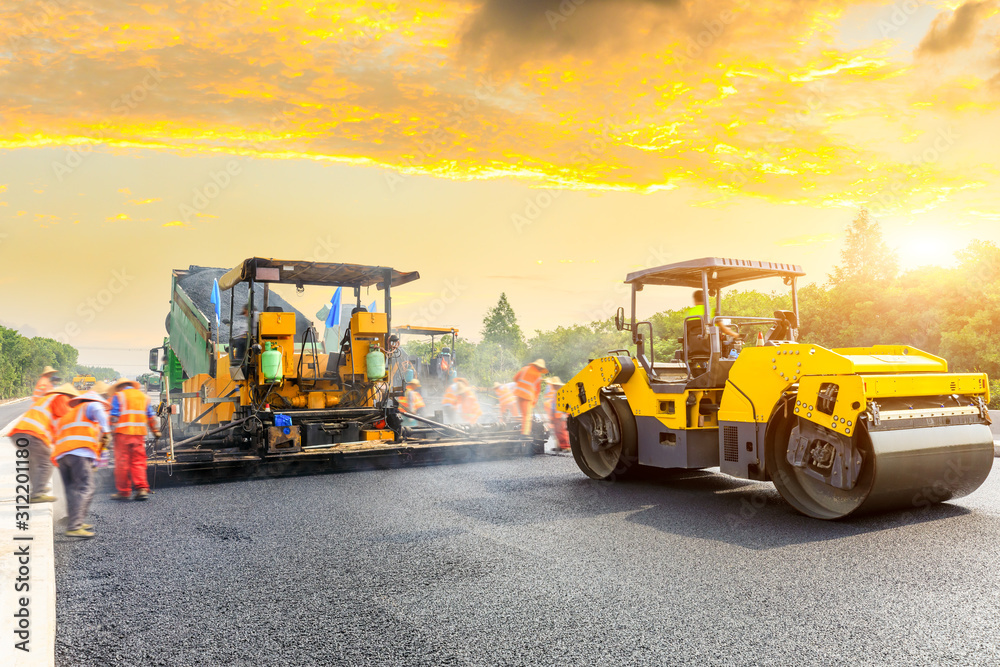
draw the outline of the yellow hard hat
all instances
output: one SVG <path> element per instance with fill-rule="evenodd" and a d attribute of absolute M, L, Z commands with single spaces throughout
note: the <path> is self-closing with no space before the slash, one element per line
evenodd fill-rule
<path fill-rule="evenodd" d="M 547 373 L 548 371 L 546 364 L 544 360 L 540 358 L 530 363 L 543 371 Z"/>
<path fill-rule="evenodd" d="M 57 373 L 57 369 L 56 369 L 49 365 L 46 365 L 43 370 L 40 376 L 44 376 Z"/>

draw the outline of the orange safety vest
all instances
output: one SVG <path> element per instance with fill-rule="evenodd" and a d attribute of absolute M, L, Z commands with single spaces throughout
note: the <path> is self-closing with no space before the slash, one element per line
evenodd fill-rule
<path fill-rule="evenodd" d="M 477 397 L 473 388 L 469 387 L 462 393 L 461 400 L 462 414 L 465 421 L 470 424 L 474 424 L 482 415 L 482 411 Z"/>
<path fill-rule="evenodd" d="M 149 418 L 147 413 L 148 399 L 142 391 L 133 387 L 128 387 L 117 394 L 119 406 L 119 415 L 118 420 L 114 426 L 114 432 L 125 435 L 140 435 L 144 436 L 148 433 L 147 424 Z"/>
<path fill-rule="evenodd" d="M 556 390 L 552 385 L 548 385 L 543 399 L 543 408 L 546 415 L 549 419 L 553 418 L 555 410 L 554 411 L 555 406 Z"/>
<path fill-rule="evenodd" d="M 56 435 L 56 421 L 66 414 L 69 397 L 63 394 L 57 394 L 49 396 L 45 396 L 35 401 L 10 432 L 11 437 L 17 434 L 32 435 L 48 445 L 52 446 Z"/>
<path fill-rule="evenodd" d="M 425 404 L 419 392 L 415 390 L 406 390 L 405 401 L 407 407 L 405 409 L 409 412 L 413 413 L 424 408 Z"/>
<path fill-rule="evenodd" d="M 101 434 L 101 428 L 99 423 L 86 417 L 86 412 L 89 402 L 86 401 L 68 411 L 58 422 L 56 441 L 52 459 L 56 460 L 59 456 L 73 450 L 83 447 L 90 449 L 99 457 L 101 452 L 100 438 Z"/>
<path fill-rule="evenodd" d="M 499 400 L 499 404 L 503 407 L 512 406 L 516 404 L 516 399 L 513 393 L 512 383 L 502 385 L 496 389 L 496 392 Z"/>
<path fill-rule="evenodd" d="M 33 397 L 37 399 L 42 397 L 54 388 L 49 376 L 45 375 L 39 379 L 34 388 Z"/>
<path fill-rule="evenodd" d="M 514 395 L 518 398 L 533 402 L 537 400 L 541 389 L 541 378 L 543 374 L 542 370 L 533 365 L 529 364 L 521 369 L 514 377 L 516 385 L 514 389 Z"/>
<path fill-rule="evenodd" d="M 442 399 L 442 404 L 446 406 L 459 406 L 461 402 L 456 383 L 452 383 L 448 387 Z"/>

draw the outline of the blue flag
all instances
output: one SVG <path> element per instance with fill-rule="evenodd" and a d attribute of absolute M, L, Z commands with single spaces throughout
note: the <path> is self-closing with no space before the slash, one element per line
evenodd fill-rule
<path fill-rule="evenodd" d="M 217 279 L 214 281 L 210 301 L 214 306 L 214 310 L 216 326 L 219 327 L 221 312 L 221 298 Z"/>
<path fill-rule="evenodd" d="M 368 309 L 368 311 L 372 313 L 377 312 L 377 300 L 371 303 Z"/>
<path fill-rule="evenodd" d="M 328 328 L 339 326 L 341 322 L 341 296 L 342 288 L 338 286 L 331 300 L 330 312 L 328 313 L 325 325 Z"/>

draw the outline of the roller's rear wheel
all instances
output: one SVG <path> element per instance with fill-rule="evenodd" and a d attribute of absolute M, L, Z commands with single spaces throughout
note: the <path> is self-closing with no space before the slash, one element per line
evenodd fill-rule
<path fill-rule="evenodd" d="M 614 396 L 606 396 L 601 399 L 604 406 L 593 409 L 578 417 L 570 417 L 567 424 L 569 432 L 572 453 L 578 466 L 587 476 L 597 480 L 613 480 L 627 477 L 638 469 L 637 438 L 635 419 L 625 398 Z"/>

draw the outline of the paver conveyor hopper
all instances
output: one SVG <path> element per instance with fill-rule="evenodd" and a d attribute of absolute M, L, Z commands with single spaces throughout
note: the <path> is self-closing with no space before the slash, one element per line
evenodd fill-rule
<path fill-rule="evenodd" d="M 632 314 L 628 322 L 622 308 L 616 317 L 617 328 L 630 330 L 637 354 L 619 351 L 594 360 L 563 387 L 556 400 L 568 414 L 573 455 L 582 471 L 596 480 L 626 476 L 639 467 L 698 469 L 719 466 L 722 473 L 745 479 L 772 480 L 783 498 L 801 513 L 821 519 L 842 518 L 855 512 L 920 507 L 967 495 L 984 483 L 993 463 L 993 444 L 988 414 L 989 387 L 986 375 L 950 373 L 945 360 L 905 345 L 834 349 L 799 342 L 796 279 L 804 274 L 799 266 L 756 261 L 706 258 L 631 273 L 625 280 L 632 287 Z M 636 320 L 636 295 L 648 285 L 691 287 L 716 296 L 715 315 L 706 296 L 702 313 L 686 318 L 681 351 L 666 363 L 653 359 L 652 324 Z M 721 290 L 741 282 L 761 278 L 781 278 L 792 291 L 792 311 L 775 311 L 773 319 L 721 313 Z M 742 336 L 725 335 L 726 329 L 734 334 L 765 333 L 761 347 L 743 347 Z"/>
<path fill-rule="evenodd" d="M 359 468 L 462 461 L 479 458 L 540 453 L 545 437 L 542 429 L 529 437 L 502 425 L 465 426 L 445 425 L 417 417 L 418 426 L 403 426 L 397 398 L 404 389 L 393 382 L 400 352 L 389 341 L 392 311 L 391 290 L 420 278 L 417 273 L 372 266 L 249 258 L 231 270 L 196 267 L 174 271 L 166 345 L 150 351 L 150 368 L 164 373 L 161 412 L 165 428 L 150 463 L 161 485 L 165 481 L 164 468 L 179 481 L 235 476 L 298 474 Z M 271 289 L 275 285 L 342 287 L 356 302 L 337 349 L 327 350 L 309 320 Z M 383 292 L 382 312 L 370 312 L 361 305 L 362 291 L 371 287 Z M 213 290 L 217 282 L 221 325 L 216 325 Z"/>

